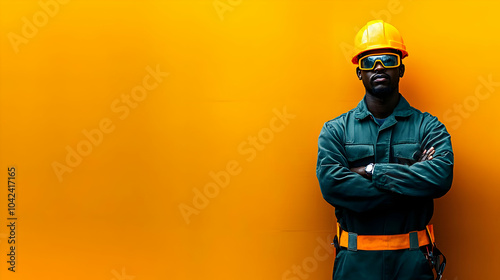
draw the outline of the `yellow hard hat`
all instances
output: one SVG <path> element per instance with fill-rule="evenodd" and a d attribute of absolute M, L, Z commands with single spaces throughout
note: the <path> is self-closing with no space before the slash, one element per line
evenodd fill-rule
<path fill-rule="evenodd" d="M 401 51 L 402 55 L 401 59 L 407 57 L 408 53 L 404 44 L 403 39 L 398 30 L 392 25 L 387 23 L 382 20 L 374 20 L 369 22 L 359 30 L 355 38 L 355 55 L 352 59 L 352 64 L 358 64 L 358 56 L 365 51 L 377 49 L 395 49 Z"/>

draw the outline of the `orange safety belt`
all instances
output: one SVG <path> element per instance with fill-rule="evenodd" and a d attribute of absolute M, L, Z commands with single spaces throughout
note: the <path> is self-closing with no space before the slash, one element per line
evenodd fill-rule
<path fill-rule="evenodd" d="M 350 233 L 341 229 L 339 224 L 337 222 L 337 234 L 340 246 L 352 251 L 361 250 L 389 250 L 412 249 L 417 249 L 422 246 L 434 244 L 434 234 L 432 225 L 427 226 L 425 230 L 411 232 L 406 234 L 386 235 L 358 235 L 355 233 Z"/>

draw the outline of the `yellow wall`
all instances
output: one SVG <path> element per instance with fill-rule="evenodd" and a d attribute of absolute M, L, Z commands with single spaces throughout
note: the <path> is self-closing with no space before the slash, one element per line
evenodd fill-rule
<path fill-rule="evenodd" d="M 330 279 L 333 254 L 326 244 L 334 224 L 333 208 L 322 200 L 315 174 L 317 139 L 322 123 L 356 106 L 365 90 L 355 76 L 354 66 L 349 63 L 355 32 L 368 21 L 379 17 L 395 25 L 402 32 L 410 55 L 405 61 L 407 70 L 400 90 L 413 106 L 436 115 L 446 124 L 452 136 L 456 162 L 453 189 L 443 198 L 436 201 L 435 226 L 439 246 L 449 259 L 445 279 L 497 279 L 500 243 L 498 163 L 498 111 L 500 88 L 498 17 L 500 5 L 495 1 L 429 1 L 419 0 L 347 1 L 167 0 L 163 1 L 1 0 L 0 5 L 0 150 L 2 181 L 7 182 L 7 167 L 16 166 L 16 273 L 8 271 L 7 185 L 0 189 L 0 279 L 133 279 L 250 279 Z"/>

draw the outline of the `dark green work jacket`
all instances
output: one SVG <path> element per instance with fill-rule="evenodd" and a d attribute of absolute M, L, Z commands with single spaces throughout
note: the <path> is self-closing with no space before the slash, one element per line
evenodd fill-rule
<path fill-rule="evenodd" d="M 335 215 L 343 230 L 361 235 L 382 235 L 401 234 L 424 229 L 433 215 L 433 199 L 443 196 L 450 189 L 452 182 L 454 158 L 449 134 L 443 124 L 435 117 L 411 107 L 404 97 L 400 95 L 399 103 L 390 116 L 380 125 L 368 110 L 364 98 L 356 108 L 324 124 L 319 137 L 318 146 L 317 176 L 324 199 L 335 207 Z M 334 279 L 432 279 L 430 269 L 421 251 L 351 251 L 341 250 L 335 259 Z M 371 163 L 375 163 L 372 179 L 367 179 L 349 170 L 353 167 L 365 166 Z M 431 160 L 417 162 L 423 151 L 435 147 L 435 154 Z"/>

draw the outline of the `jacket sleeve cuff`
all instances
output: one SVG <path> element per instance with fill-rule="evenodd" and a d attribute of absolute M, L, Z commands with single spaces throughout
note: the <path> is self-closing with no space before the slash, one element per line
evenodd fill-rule
<path fill-rule="evenodd" d="M 388 181 L 388 176 L 385 175 L 389 172 L 391 168 L 390 164 L 378 163 L 376 163 L 373 172 L 372 177 L 372 181 L 375 187 L 379 189 L 389 191 L 395 193 L 401 194 L 393 184 L 392 185 L 389 179 Z"/>

